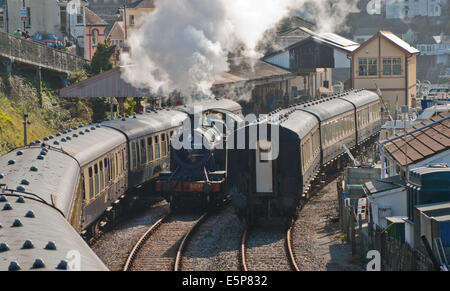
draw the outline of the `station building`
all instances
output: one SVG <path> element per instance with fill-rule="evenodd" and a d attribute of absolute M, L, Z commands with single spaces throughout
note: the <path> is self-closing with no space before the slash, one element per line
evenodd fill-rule
<path fill-rule="evenodd" d="M 410 45 L 389 31 L 380 31 L 368 40 L 350 54 L 351 60 L 352 87 L 356 89 L 363 88 L 376 92 L 381 89 L 383 99 L 392 115 L 403 106 L 414 107 L 413 100 L 416 96 L 417 90 L 416 85 L 417 81 L 416 76 L 416 58 L 420 51 Z"/>

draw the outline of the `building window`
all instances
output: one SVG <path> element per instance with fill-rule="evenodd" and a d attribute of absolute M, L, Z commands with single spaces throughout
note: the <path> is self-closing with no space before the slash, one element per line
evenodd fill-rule
<path fill-rule="evenodd" d="M 77 24 L 83 24 L 84 22 L 83 11 L 84 13 L 83 7 L 78 7 L 77 10 Z"/>
<path fill-rule="evenodd" d="M 134 15 L 130 15 L 130 25 L 135 25 L 135 16 Z"/>
<path fill-rule="evenodd" d="M 371 58 L 373 59 L 369 59 L 368 63 L 368 72 L 369 76 L 376 76 L 377 74 L 377 59 L 375 58 Z"/>
<path fill-rule="evenodd" d="M 29 7 L 27 7 L 27 28 L 30 28 L 31 26 L 31 8 Z"/>
<path fill-rule="evenodd" d="M 61 6 L 60 9 L 60 19 L 61 27 L 61 31 L 65 32 L 66 31 L 67 19 L 67 10 L 65 6 Z"/>
<path fill-rule="evenodd" d="M 401 58 L 384 58 L 383 61 L 383 75 L 389 76 L 390 75 L 400 75 L 402 74 L 401 63 Z"/>
<path fill-rule="evenodd" d="M 376 76 L 377 74 L 377 59 L 375 58 L 368 58 L 370 59 L 364 58 L 360 58 L 359 61 L 359 76 Z"/>
<path fill-rule="evenodd" d="M 3 29 L 4 27 L 4 13 L 3 9 L 0 8 L 0 29 Z"/>
<path fill-rule="evenodd" d="M 97 45 L 98 41 L 98 37 L 99 31 L 96 29 L 95 28 L 92 32 L 92 45 L 95 46 Z"/>

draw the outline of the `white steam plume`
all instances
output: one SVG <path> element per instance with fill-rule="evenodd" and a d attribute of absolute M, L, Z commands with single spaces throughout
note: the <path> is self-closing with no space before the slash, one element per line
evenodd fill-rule
<path fill-rule="evenodd" d="M 345 16 L 350 12 L 355 10 L 357 0 L 337 0 L 334 8 L 330 8 L 330 0 L 156 0 L 156 10 L 144 18 L 141 22 L 141 28 L 129 34 L 128 43 L 132 54 L 122 54 L 121 60 L 124 67 L 122 77 L 136 87 L 150 87 L 156 92 L 161 92 L 166 95 L 173 90 L 180 90 L 183 96 L 212 96 L 210 89 L 214 81 L 214 76 L 229 69 L 228 60 L 228 55 L 239 47 L 245 56 L 254 57 L 261 56 L 256 50 L 257 45 L 267 30 L 275 26 L 280 20 L 298 10 L 303 10 L 307 4 L 309 13 L 315 16 L 311 19 L 317 23 L 320 29 L 331 32 L 337 29 L 345 20 Z"/>

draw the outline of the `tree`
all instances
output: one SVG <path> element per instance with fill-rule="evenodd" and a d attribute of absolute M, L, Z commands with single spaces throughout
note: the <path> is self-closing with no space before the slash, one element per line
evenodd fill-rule
<path fill-rule="evenodd" d="M 113 65 L 112 58 L 114 54 L 116 48 L 115 45 L 111 45 L 110 42 L 106 42 L 108 43 L 99 43 L 98 42 L 96 51 L 91 61 L 91 64 L 90 69 L 91 73 L 95 75 L 113 68 Z"/>
<path fill-rule="evenodd" d="M 96 51 L 91 61 L 90 71 L 92 75 L 96 75 L 104 71 L 109 70 L 113 68 L 113 62 L 112 58 L 116 49 L 115 45 L 111 45 L 109 41 L 105 43 L 98 43 Z M 94 122 L 100 122 L 106 118 L 106 113 L 109 109 L 109 104 L 106 98 L 93 98 L 91 101 L 93 112 L 93 118 Z"/>

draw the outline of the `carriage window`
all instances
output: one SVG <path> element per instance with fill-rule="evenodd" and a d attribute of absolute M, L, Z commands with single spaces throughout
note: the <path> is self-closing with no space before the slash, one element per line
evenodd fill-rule
<path fill-rule="evenodd" d="M 132 158 L 132 162 L 131 169 L 135 169 L 136 167 L 137 160 L 136 149 L 136 145 L 134 142 L 130 145 L 132 145 L 132 152 L 131 154 Z"/>
<path fill-rule="evenodd" d="M 114 180 L 115 178 L 114 168 L 115 166 L 114 162 L 114 158 L 112 157 L 109 158 L 110 170 L 111 180 Z"/>
<path fill-rule="evenodd" d="M 142 161 L 141 159 L 142 164 L 145 164 L 147 161 L 146 150 L 145 139 L 141 139 L 143 140 L 140 140 L 141 145 L 140 146 L 141 151 L 141 155 Z"/>
<path fill-rule="evenodd" d="M 157 136 L 159 135 L 155 136 L 155 158 L 157 161 L 160 157 L 160 151 L 159 136 Z"/>
<path fill-rule="evenodd" d="M 125 172 L 126 168 L 125 169 L 126 165 L 125 156 L 125 152 L 123 149 L 121 153 L 122 159 L 122 173 Z"/>
<path fill-rule="evenodd" d="M 101 161 L 99 162 L 100 170 L 100 175 L 99 179 L 100 181 L 100 185 L 99 190 L 100 192 L 103 191 L 104 187 L 104 174 L 103 165 L 103 161 Z"/>
<path fill-rule="evenodd" d="M 122 168 L 121 173 L 125 173 L 126 169 L 124 168 L 128 165 L 126 163 L 127 161 L 125 159 L 125 149 L 123 149 L 121 154 L 122 158 Z"/>
<path fill-rule="evenodd" d="M 153 161 L 153 141 L 152 137 L 149 137 L 147 140 L 147 147 L 148 161 L 151 162 Z"/>
<path fill-rule="evenodd" d="M 115 153 L 115 176 L 118 177 L 119 175 L 119 168 L 118 159 L 118 155 L 119 154 Z"/>
<path fill-rule="evenodd" d="M 137 163 L 135 167 L 136 168 L 140 166 L 141 162 L 141 158 L 140 151 L 139 142 L 135 142 L 136 146 L 136 153 L 137 159 Z"/>
<path fill-rule="evenodd" d="M 164 157 L 166 156 L 166 150 L 167 152 L 166 145 L 166 133 L 163 133 L 161 136 L 161 156 Z"/>
<path fill-rule="evenodd" d="M 88 171 L 89 173 L 89 192 L 86 198 L 88 200 L 90 195 L 94 194 L 93 177 L 93 171 L 91 166 Z"/>
<path fill-rule="evenodd" d="M 98 166 L 96 163 L 94 166 L 94 180 L 95 196 L 97 196 L 99 192 L 99 183 L 98 170 Z"/>
<path fill-rule="evenodd" d="M 106 158 L 104 159 L 105 175 L 105 184 L 109 183 L 110 179 L 109 162 L 110 161 Z"/>
<path fill-rule="evenodd" d="M 117 155 L 117 162 L 118 162 L 117 166 L 118 172 L 117 171 L 119 178 L 122 174 L 122 157 L 120 152 L 118 152 Z M 136 164 L 133 165 L 136 167 Z M 136 157 L 135 155 L 134 157 Z"/>

